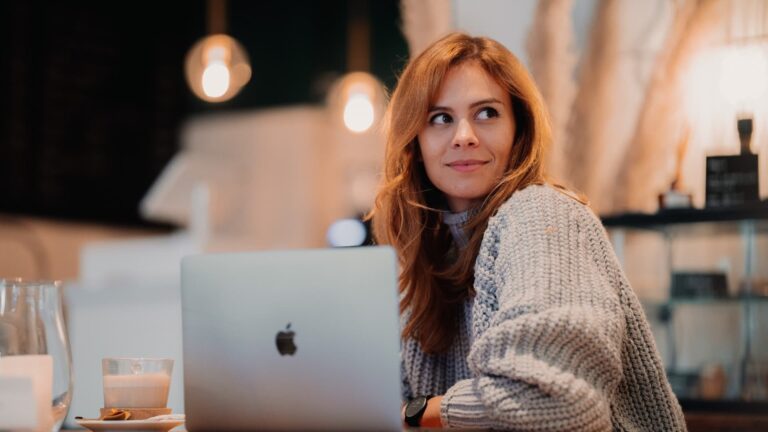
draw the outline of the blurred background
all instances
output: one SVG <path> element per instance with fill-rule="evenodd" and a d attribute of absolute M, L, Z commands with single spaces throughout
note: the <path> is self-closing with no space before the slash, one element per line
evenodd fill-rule
<path fill-rule="evenodd" d="M 371 238 L 360 218 L 371 208 L 383 155 L 381 117 L 398 75 L 409 58 L 446 33 L 457 29 L 500 40 L 530 68 L 549 106 L 556 138 L 546 163 L 555 180 L 586 194 L 594 211 L 602 216 L 633 287 L 646 305 L 670 378 L 689 411 L 707 401 L 763 409 L 768 396 L 768 228 L 765 200 L 768 195 L 768 50 L 768 0 L 298 0 L 294 1 L 194 0 L 177 2 L 6 1 L 0 4 L 2 119 L 0 123 L 0 276 L 64 279 L 73 356 L 77 379 L 71 416 L 85 414 L 101 400 L 97 360 L 106 356 L 158 355 L 180 358 L 179 260 L 183 255 L 211 251 L 367 245 Z M 172 404 L 181 411 L 181 366 L 174 373 Z M 117 345 L 109 342 L 117 331 L 141 335 Z"/>

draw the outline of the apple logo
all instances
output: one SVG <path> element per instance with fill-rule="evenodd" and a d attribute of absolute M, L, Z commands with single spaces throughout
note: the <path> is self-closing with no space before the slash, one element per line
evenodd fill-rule
<path fill-rule="evenodd" d="M 281 356 L 284 355 L 294 355 L 297 350 L 294 340 L 295 332 L 291 330 L 291 323 L 288 323 L 286 327 L 285 331 L 281 331 L 277 333 L 276 340 L 277 349 Z"/>

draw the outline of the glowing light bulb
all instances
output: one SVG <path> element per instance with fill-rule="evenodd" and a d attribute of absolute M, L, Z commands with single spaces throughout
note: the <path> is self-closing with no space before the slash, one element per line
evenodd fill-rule
<path fill-rule="evenodd" d="M 185 75 L 190 89 L 201 99 L 210 102 L 221 102 L 232 99 L 251 78 L 251 69 L 247 54 L 239 43 L 227 35 L 217 34 L 203 38 L 194 45 L 188 53 L 185 62 Z"/>
<path fill-rule="evenodd" d="M 357 93 L 350 96 L 344 108 L 343 117 L 345 126 L 350 130 L 354 132 L 361 133 L 369 129 L 372 125 L 374 121 L 374 108 L 370 98 L 365 94 Z"/>
<path fill-rule="evenodd" d="M 226 93 L 230 85 L 230 72 L 226 65 L 221 61 L 211 61 L 206 67 L 202 75 L 202 85 L 204 93 L 209 97 L 221 97 Z"/>

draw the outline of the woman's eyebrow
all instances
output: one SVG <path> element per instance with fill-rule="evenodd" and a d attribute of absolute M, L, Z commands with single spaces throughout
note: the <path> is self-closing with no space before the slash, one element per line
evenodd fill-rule
<path fill-rule="evenodd" d="M 502 104 L 502 102 L 495 98 L 487 98 L 472 103 L 469 108 L 473 108 L 480 105 L 488 104 L 493 103 Z M 428 112 L 439 111 L 452 111 L 451 107 L 441 106 L 430 106 Z"/>
<path fill-rule="evenodd" d="M 452 111 L 451 108 L 443 106 L 430 106 L 428 110 L 428 112 L 439 111 Z"/>
<path fill-rule="evenodd" d="M 477 101 L 471 104 L 470 107 L 473 108 L 477 106 L 486 104 L 495 103 L 501 104 L 503 103 L 499 100 L 495 98 L 489 98 L 478 101 Z"/>

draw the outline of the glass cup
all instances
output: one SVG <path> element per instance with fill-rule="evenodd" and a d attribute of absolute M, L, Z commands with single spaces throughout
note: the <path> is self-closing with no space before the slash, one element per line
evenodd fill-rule
<path fill-rule="evenodd" d="M 104 404 L 104 408 L 165 408 L 167 404 L 173 363 L 173 359 L 161 358 L 106 358 L 102 360 Z"/>
<path fill-rule="evenodd" d="M 51 389 L 50 397 L 51 416 L 40 417 L 42 424 L 50 423 L 54 432 L 59 430 L 70 406 L 72 390 L 71 354 L 62 309 L 62 283 L 58 281 L 34 280 L 18 279 L 0 279 L 0 362 L 9 369 L 15 369 L 15 373 L 30 374 L 38 374 L 44 370 L 52 370 L 52 377 L 49 372 L 47 377 L 35 377 L 45 383 L 45 398 L 48 394 L 46 390 Z"/>

